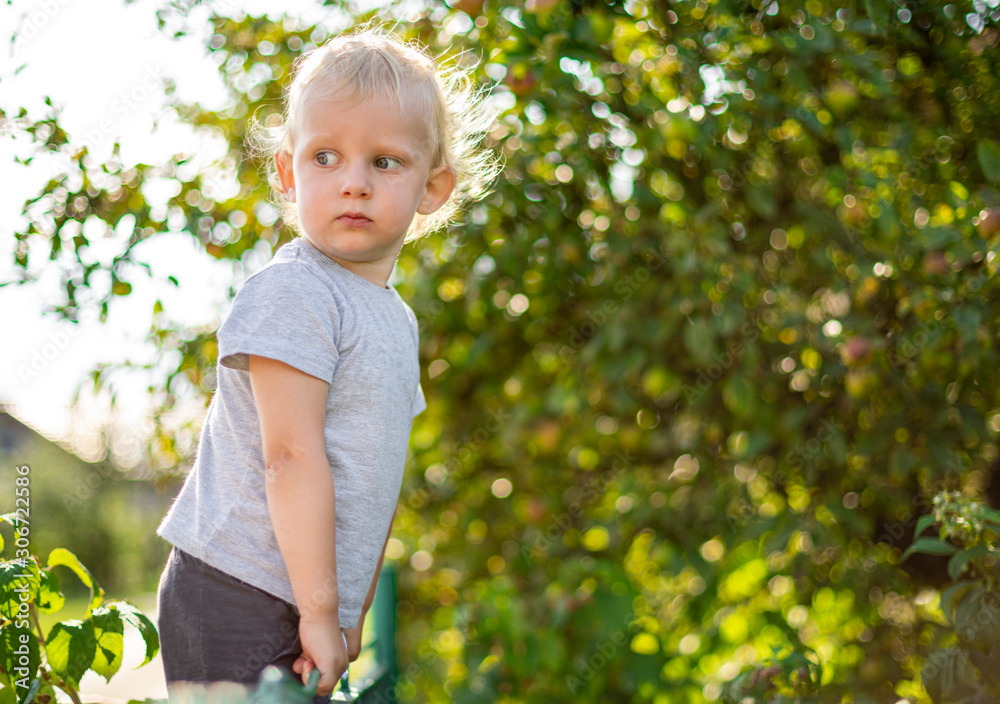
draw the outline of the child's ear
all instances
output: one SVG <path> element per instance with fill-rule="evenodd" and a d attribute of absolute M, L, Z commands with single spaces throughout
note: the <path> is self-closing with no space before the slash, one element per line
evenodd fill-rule
<path fill-rule="evenodd" d="M 291 162 L 291 155 L 287 152 L 283 150 L 278 150 L 274 156 L 278 177 L 283 191 L 289 199 L 293 202 L 295 201 L 294 186 L 294 174 Z"/>
<path fill-rule="evenodd" d="M 441 166 L 432 170 L 428 178 L 425 188 L 425 194 L 417 208 L 418 213 L 425 215 L 435 212 L 447 201 L 455 187 L 456 183 L 455 176 L 451 169 L 446 166 Z"/>

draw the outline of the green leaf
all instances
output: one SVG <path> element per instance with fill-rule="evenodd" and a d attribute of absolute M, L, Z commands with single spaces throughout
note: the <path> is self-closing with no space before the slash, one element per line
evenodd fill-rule
<path fill-rule="evenodd" d="M 151 620 L 129 602 L 114 602 L 126 622 L 138 629 L 144 641 L 146 649 L 145 659 L 137 668 L 146 664 L 154 658 L 159 650 L 159 640 L 157 631 Z"/>
<path fill-rule="evenodd" d="M 926 514 L 919 518 L 916 524 L 914 535 L 915 538 L 919 537 L 925 530 L 936 522 L 935 518 L 933 514 Z"/>
<path fill-rule="evenodd" d="M 0 689 L 0 704 L 18 704 L 17 700 L 14 695 L 14 691 L 10 685 L 9 681 L 5 673 L 0 672 L 0 685 L 4 685 Z"/>
<path fill-rule="evenodd" d="M 981 514 L 985 522 L 993 526 L 995 530 L 1000 527 L 1000 511 L 995 510 L 984 506 L 981 510 Z"/>
<path fill-rule="evenodd" d="M 969 644 L 985 652 L 989 651 L 993 644 L 1000 642 L 1000 610 L 996 605 L 998 600 L 996 593 L 983 589 L 972 590 L 956 611 L 956 634 L 961 644 Z"/>
<path fill-rule="evenodd" d="M 0 630 L 0 663 L 10 680 L 13 690 L 21 696 L 27 690 L 27 686 L 37 673 L 41 661 L 39 645 L 35 635 L 29 628 L 21 628 L 8 626 Z M 19 682 L 25 685 L 24 689 L 17 686 Z"/>
<path fill-rule="evenodd" d="M 932 653 L 925 662 L 921 672 L 921 679 L 926 690 L 935 704 L 941 704 L 959 701 L 975 692 L 976 674 L 965 653 L 955 646 L 945 650 Z"/>
<path fill-rule="evenodd" d="M 949 185 L 951 191 L 959 201 L 964 202 L 968 201 L 969 197 L 969 191 L 964 185 L 956 181 L 951 181 Z"/>
<path fill-rule="evenodd" d="M 107 604 L 94 610 L 91 617 L 94 624 L 94 631 L 97 644 L 94 660 L 89 668 L 101 676 L 108 682 L 119 669 L 122 662 L 124 647 L 124 622 L 116 604 Z"/>
<path fill-rule="evenodd" d="M 103 600 L 104 592 L 86 568 L 74 554 L 65 548 L 56 548 L 49 554 L 47 567 L 50 569 L 55 566 L 65 566 L 71 569 L 78 577 L 91 591 L 91 600 L 87 609 L 88 617 L 93 609 L 100 605 Z"/>
<path fill-rule="evenodd" d="M 89 617 L 86 621 L 70 620 L 55 624 L 49 632 L 46 642 L 45 650 L 49 666 L 72 686 L 78 688 L 80 679 L 94 661 L 97 646 L 93 622 Z"/>
<path fill-rule="evenodd" d="M 939 607 L 945 617 L 954 623 L 951 612 L 954 599 L 959 592 L 974 585 L 976 583 L 968 580 L 963 580 L 952 585 L 941 592 Z"/>
<path fill-rule="evenodd" d="M 957 553 L 949 560 L 948 567 L 948 571 L 949 575 L 953 580 L 958 578 L 969 561 L 976 558 L 981 557 L 989 552 L 988 546 L 982 544 L 978 544 L 969 549 Z"/>
<path fill-rule="evenodd" d="M 954 623 L 957 631 L 963 631 L 971 615 L 975 613 L 977 606 L 986 590 L 977 583 L 973 587 L 956 606 Z"/>
<path fill-rule="evenodd" d="M 902 559 L 904 560 L 910 555 L 914 553 L 920 553 L 938 555 L 949 555 L 955 553 L 958 549 L 954 546 L 936 539 L 926 538 L 921 538 L 912 543 L 903 554 Z"/>
<path fill-rule="evenodd" d="M 34 599 L 39 587 L 39 576 L 37 564 L 32 560 L 23 562 L 15 561 L 0 561 L 0 615 L 15 622 L 27 618 L 27 605 Z"/>
<path fill-rule="evenodd" d="M 1000 683 L 1000 644 L 994 644 L 984 650 L 973 649 L 967 651 L 969 658 L 973 665 L 977 667 L 980 677 L 980 682 L 987 685 L 987 689 L 992 688 L 996 693 L 996 688 Z"/>
<path fill-rule="evenodd" d="M 50 614 L 58 612 L 65 605 L 65 596 L 60 592 L 58 576 L 53 572 L 49 570 L 40 570 L 40 580 L 38 593 L 35 599 L 35 603 L 42 612 Z"/>
<path fill-rule="evenodd" d="M 977 143 L 977 156 L 984 175 L 988 180 L 996 184 L 1000 184 L 1000 146 L 991 140 L 983 139 Z"/>

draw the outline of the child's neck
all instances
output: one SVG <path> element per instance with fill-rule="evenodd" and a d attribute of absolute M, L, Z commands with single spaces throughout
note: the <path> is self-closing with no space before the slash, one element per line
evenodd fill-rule
<path fill-rule="evenodd" d="M 380 288 L 388 288 L 387 283 L 394 267 L 396 258 L 399 250 L 397 249 L 392 257 L 388 257 L 372 261 L 359 261 L 347 260 L 329 253 L 312 241 L 307 235 L 303 235 L 303 239 L 312 247 L 339 265 Z"/>

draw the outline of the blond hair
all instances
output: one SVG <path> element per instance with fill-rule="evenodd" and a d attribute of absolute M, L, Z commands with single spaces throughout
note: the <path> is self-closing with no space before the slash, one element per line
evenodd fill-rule
<path fill-rule="evenodd" d="M 413 109 L 412 100 L 416 99 L 429 119 L 428 130 L 431 143 L 431 169 L 445 165 L 455 175 L 456 185 L 448 201 L 432 214 L 416 214 L 406 236 L 406 241 L 412 241 L 448 225 L 455 220 L 462 206 L 485 196 L 500 167 L 495 156 L 482 147 L 482 141 L 494 118 L 484 108 L 484 90 L 474 88 L 467 69 L 438 67 L 419 44 L 403 41 L 397 36 L 380 27 L 366 26 L 359 30 L 339 35 L 296 61 L 286 99 L 286 114 L 280 124 L 271 127 L 256 121 L 251 125 L 250 144 L 255 154 L 265 159 L 273 198 L 287 224 L 301 232 L 295 205 L 286 196 L 278 179 L 275 158 L 281 151 L 291 154 L 304 103 L 313 94 L 355 101 L 385 96 L 394 101 L 401 112 Z"/>

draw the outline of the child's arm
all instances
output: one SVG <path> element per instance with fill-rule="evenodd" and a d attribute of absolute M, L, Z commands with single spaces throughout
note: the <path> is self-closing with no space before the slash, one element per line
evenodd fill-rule
<path fill-rule="evenodd" d="M 358 657 L 361 647 L 361 636 L 365 617 L 373 602 L 384 559 L 387 544 L 391 534 L 394 516 L 390 523 L 370 587 L 364 602 L 360 618 L 356 627 L 344 629 L 348 650 L 349 660 L 353 662 Z"/>
<path fill-rule="evenodd" d="M 324 441 L 324 429 L 328 383 L 276 360 L 251 355 L 249 359 L 250 380 L 260 420 L 266 475 L 266 498 L 277 542 L 288 570 L 293 592 L 301 617 L 299 631 L 303 653 L 293 668 L 306 679 L 313 666 L 320 670 L 319 694 L 330 694 L 349 662 L 339 623 L 335 541 L 335 490 Z"/>

